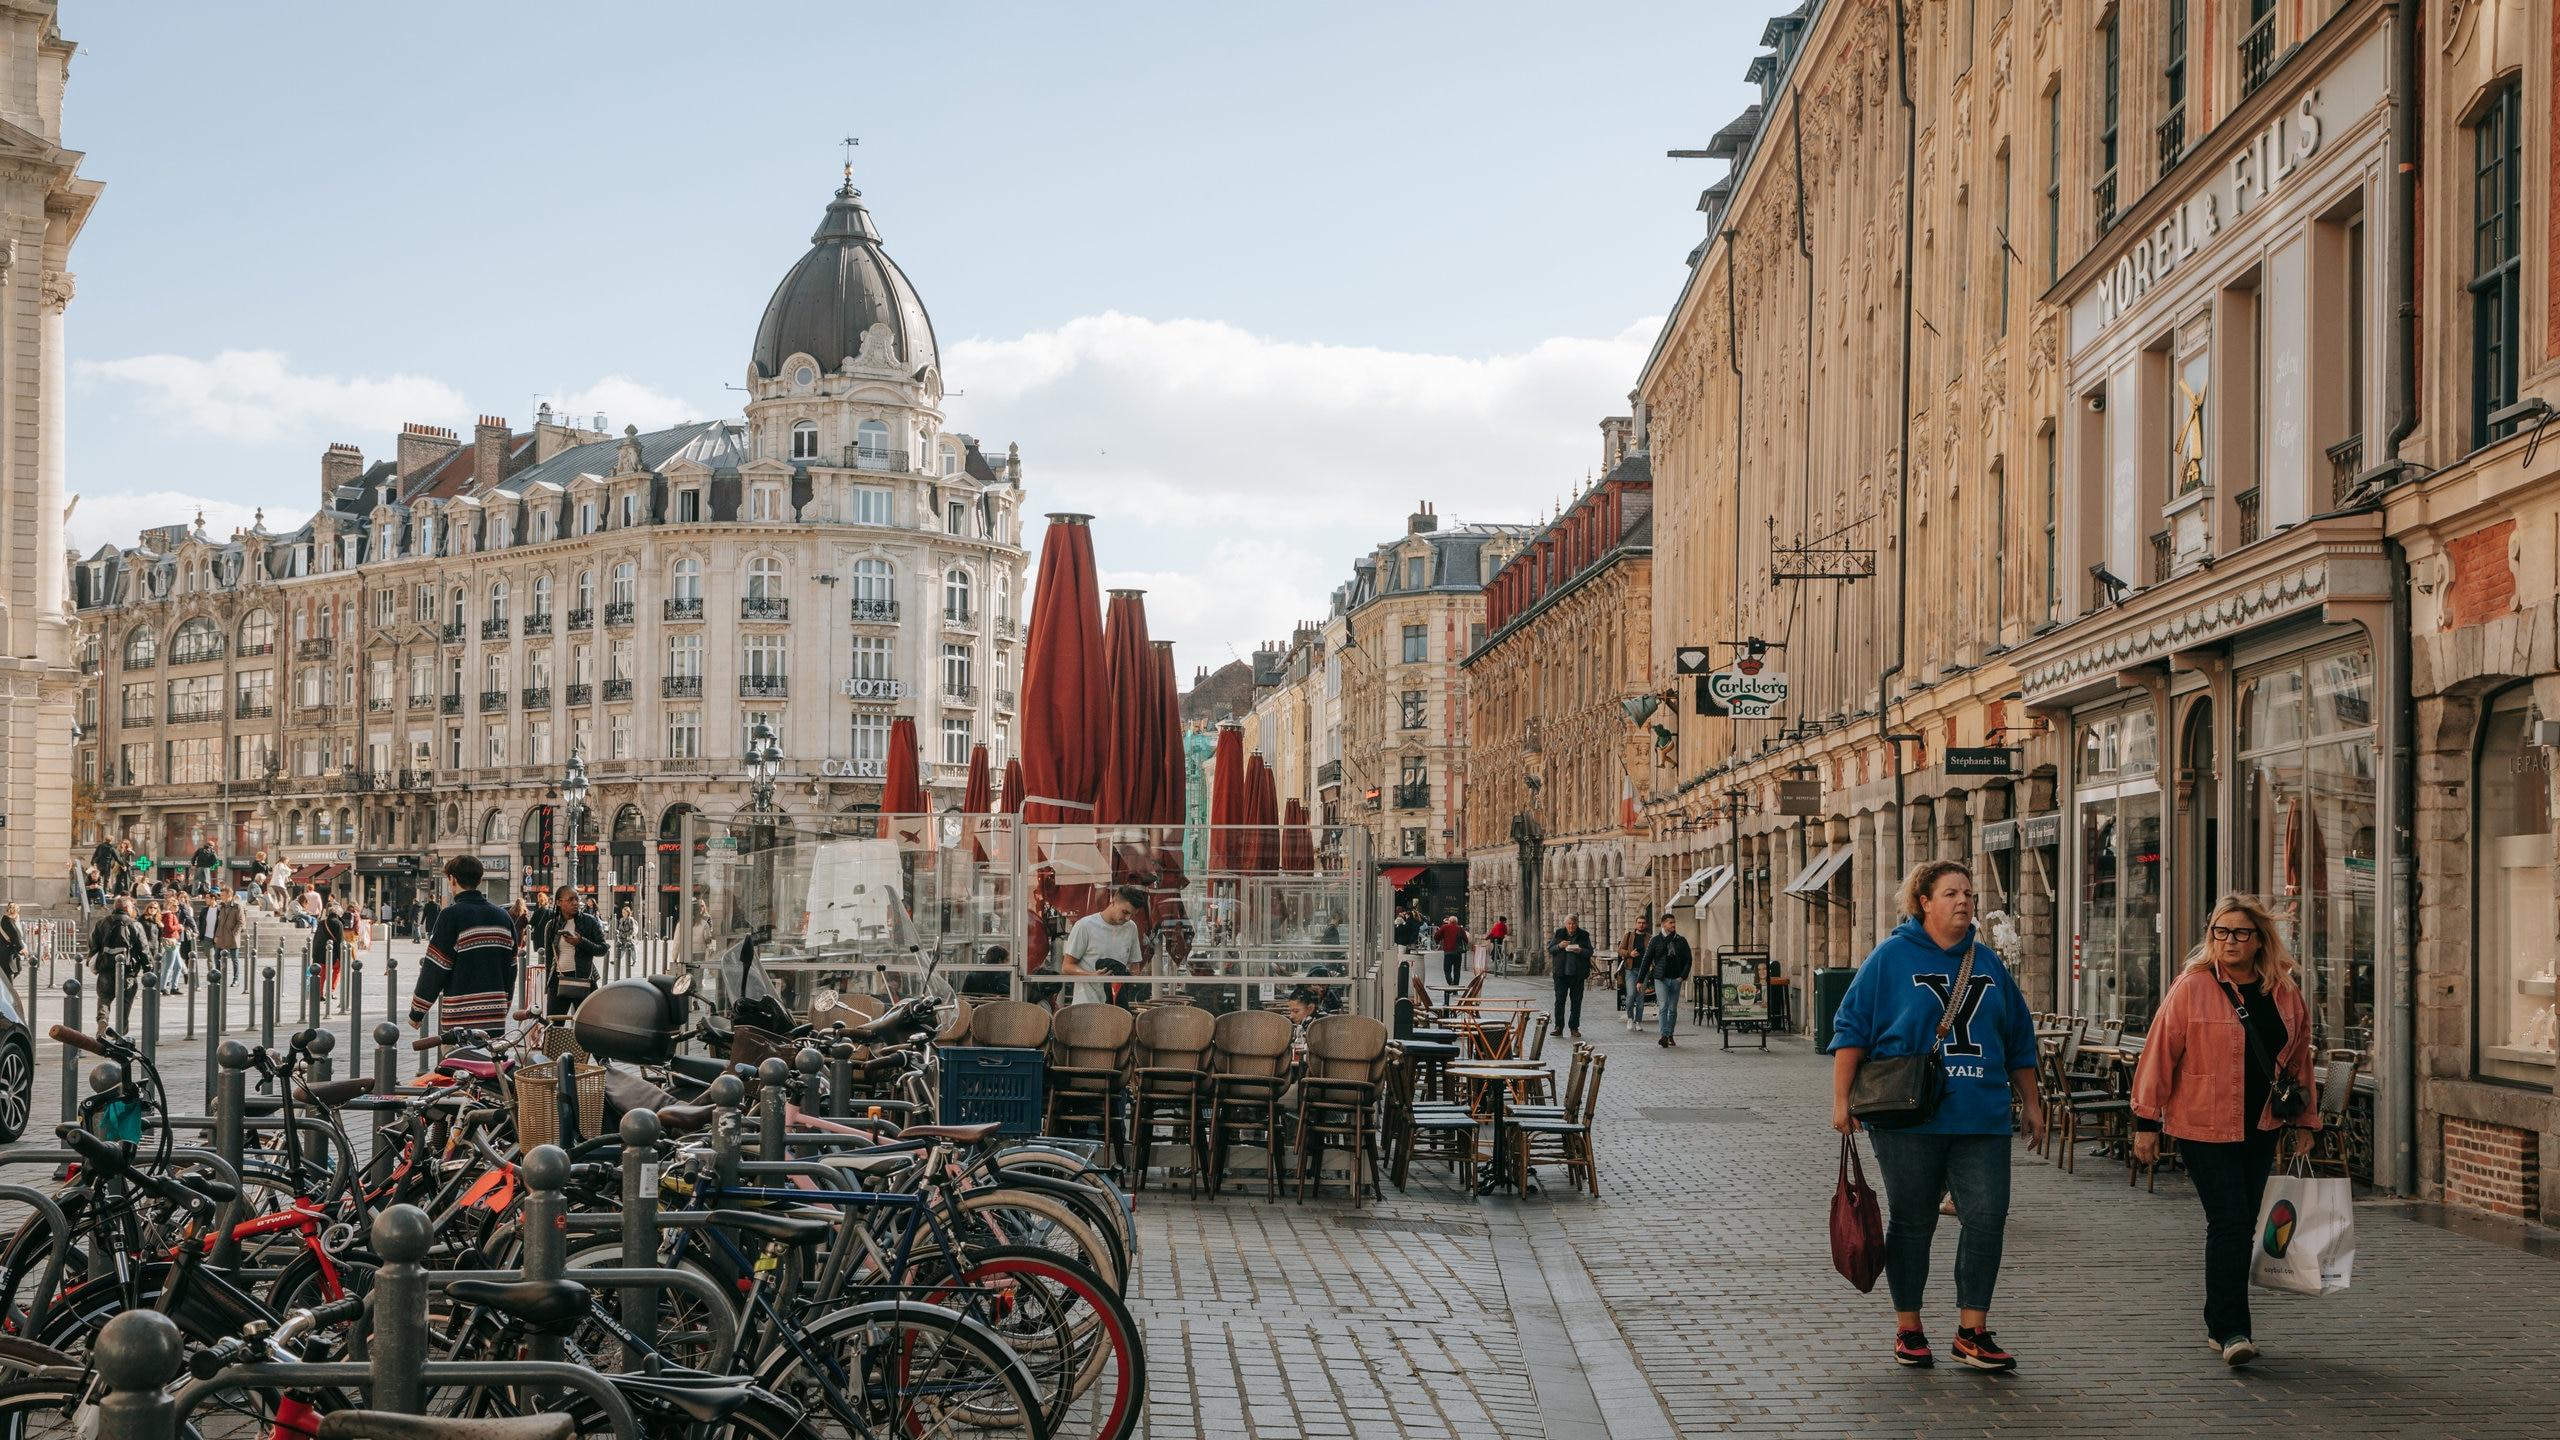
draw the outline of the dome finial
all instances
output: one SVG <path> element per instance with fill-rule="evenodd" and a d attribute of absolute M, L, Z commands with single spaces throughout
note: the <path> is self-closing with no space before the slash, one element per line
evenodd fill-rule
<path fill-rule="evenodd" d="M 858 193 L 854 188 L 852 178 L 852 152 L 859 144 L 858 137 L 847 136 L 839 142 L 845 153 L 843 167 L 843 177 L 842 186 L 839 193 L 850 196 Z"/>

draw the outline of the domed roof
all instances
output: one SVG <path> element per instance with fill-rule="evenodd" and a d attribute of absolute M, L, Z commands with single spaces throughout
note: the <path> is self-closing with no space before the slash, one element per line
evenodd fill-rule
<path fill-rule="evenodd" d="M 875 323 L 886 323 L 903 369 L 911 376 L 939 363 L 936 344 L 927 311 L 903 273 L 886 254 L 858 191 L 848 181 L 835 195 L 812 239 L 812 247 L 785 275 L 770 298 L 756 336 L 752 360 L 760 376 L 775 377 L 792 355 L 806 353 L 831 372 L 860 351 L 863 334 Z"/>

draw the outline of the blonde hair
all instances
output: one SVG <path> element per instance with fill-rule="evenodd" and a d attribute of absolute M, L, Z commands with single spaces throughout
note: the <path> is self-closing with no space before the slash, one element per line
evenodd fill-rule
<path fill-rule="evenodd" d="M 1966 864 L 1950 859 L 1938 859 L 1923 862 L 1912 869 L 1899 891 L 1899 906 L 1906 917 L 1917 918 L 1924 914 L 1924 902 L 1940 880 L 1950 873 L 1962 873 L 1970 882 L 1974 874 Z"/>
<path fill-rule="evenodd" d="M 2296 964 L 2282 938 L 2272 915 L 2261 897 L 2237 892 L 2223 894 L 2209 911 L 2206 922 L 2207 931 L 2227 913 L 2246 915 L 2258 933 L 2258 967 L 2269 993 L 2295 984 Z M 2208 932 L 2189 953 L 2181 968 L 2181 974 L 2212 969 L 2214 964 Z"/>

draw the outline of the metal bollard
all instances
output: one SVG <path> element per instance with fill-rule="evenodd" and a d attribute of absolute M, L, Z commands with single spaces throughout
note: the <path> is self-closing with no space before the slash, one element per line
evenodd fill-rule
<path fill-rule="evenodd" d="M 371 1224 L 372 1247 L 383 1262 L 374 1274 L 368 1304 L 372 1327 L 368 1354 L 372 1383 L 368 1404 L 375 1410 L 411 1415 L 423 1414 L 423 1371 L 427 1355 L 428 1275 L 422 1263 L 431 1245 L 433 1227 L 424 1210 L 404 1203 L 386 1208 Z"/>
<path fill-rule="evenodd" d="M 313 1033 L 308 1043 L 307 1083 L 317 1084 L 331 1080 L 333 1072 L 332 1054 L 337 1043 L 334 1033 L 324 1029 Z M 326 1139 L 317 1133 L 310 1133 L 301 1141 L 307 1163 L 316 1170 L 323 1170 L 335 1160 Z"/>
<path fill-rule="evenodd" d="M 186 968 L 187 989 L 184 1013 L 184 1040 L 193 1041 L 196 1033 L 196 1011 L 200 974 L 207 960 L 201 958 Z M 205 954 L 210 955 L 209 946 Z"/>
<path fill-rule="evenodd" d="M 276 1013 L 278 1006 L 278 965 L 262 967 L 261 986 L 263 1003 L 260 1007 L 260 1045 L 271 1051 L 275 1048 Z"/>
<path fill-rule="evenodd" d="M 156 1041 L 159 1027 L 161 992 L 157 970 L 143 978 L 140 997 L 140 1034 L 136 1037 L 143 1059 L 156 1061 Z"/>
<path fill-rule="evenodd" d="M 351 1015 L 361 993 L 364 963 L 361 956 L 350 957 L 346 965 L 345 983 L 341 987 L 339 1009 L 341 1014 Z"/>
<path fill-rule="evenodd" d="M 769 1057 L 758 1066 L 759 1093 L 759 1160 L 778 1161 L 786 1159 L 788 1087 L 792 1072 L 791 1067 L 778 1057 Z"/>
<path fill-rule="evenodd" d="M 555 1145 L 536 1146 L 522 1161 L 518 1174 L 527 1187 L 522 1212 L 522 1277 L 527 1283 L 557 1281 L 565 1271 L 566 1203 L 563 1192 L 570 1174 L 568 1152 Z M 538 1362 L 560 1362 L 564 1356 L 564 1336 L 536 1334 L 529 1337 L 528 1358 Z M 537 1400 L 548 1391 L 536 1390 Z"/>
<path fill-rule="evenodd" d="M 97 1410 L 97 1440 L 173 1440 L 178 1432 L 177 1401 L 170 1387 L 180 1374 L 184 1348 L 181 1334 L 175 1322 L 154 1310 L 132 1310 L 116 1316 L 101 1330 L 95 1351 L 96 1369 L 107 1391 Z"/>
<path fill-rule="evenodd" d="M 657 1264 L 658 1246 L 656 1219 L 659 1183 L 658 1144 L 662 1129 L 655 1113 L 638 1109 L 624 1115 L 618 1132 L 622 1147 L 622 1266 L 643 1269 Z M 653 1287 L 633 1287 L 621 1291 L 620 1308 L 624 1326 L 648 1349 L 656 1347 L 659 1292 Z M 626 1352 L 622 1369 L 625 1374 L 644 1374 L 646 1357 L 635 1349 Z"/>
<path fill-rule="evenodd" d="M 400 1036 L 398 1026 L 387 1021 L 377 1025 L 372 1032 L 374 1044 L 374 1067 L 372 1077 L 372 1091 L 376 1094 L 388 1093 L 398 1081 L 398 1066 L 397 1053 Z"/>
<path fill-rule="evenodd" d="M 61 1046 L 60 1120 L 67 1124 L 75 1119 L 78 1076 L 78 1052 L 67 1044 Z M 61 1022 L 67 1029 L 81 1029 L 81 985 L 77 977 L 66 977 L 62 983 L 63 1009 Z"/>
<path fill-rule="evenodd" d="M 351 1038 L 365 1033 L 363 1023 L 363 963 L 359 960 L 351 964 L 347 998 L 343 1012 L 349 1016 L 349 1034 Z M 363 1074 L 361 1050 L 351 1058 L 354 1067 L 350 1074 L 359 1076 Z"/>
<path fill-rule="evenodd" d="M 320 1007 L 319 994 L 322 976 L 326 962 L 326 948 L 315 942 L 306 953 L 300 990 L 302 1028 L 307 1030 L 317 1026 Z"/>
<path fill-rule="evenodd" d="M 795 1052 L 793 1059 L 794 1068 L 798 1072 L 793 1081 L 793 1102 L 808 1114 L 824 1113 L 819 1101 L 821 1086 L 820 1077 L 825 1065 L 824 1059 L 815 1047 L 805 1045 Z"/>
<path fill-rule="evenodd" d="M 855 1047 L 847 1042 L 829 1046 L 827 1060 L 829 1097 L 828 1114 L 836 1118 L 849 1118 L 852 1112 L 853 1092 L 853 1058 Z"/>
<path fill-rule="evenodd" d="M 212 1113 L 214 1124 L 213 1141 L 216 1154 L 237 1174 L 242 1166 L 245 1138 L 246 1083 L 251 1057 L 247 1047 L 236 1041 L 225 1041 L 219 1046 L 217 1056 L 218 1078 Z M 215 1268 L 228 1271 L 238 1266 L 238 1244 L 227 1229 L 220 1232 L 212 1258 Z"/>
<path fill-rule="evenodd" d="M 743 1083 L 733 1074 L 724 1074 L 713 1081 L 703 1092 L 702 1102 L 716 1108 L 711 1127 L 710 1148 L 713 1154 L 715 1186 L 722 1190 L 735 1188 L 739 1182 L 740 1143 L 740 1117 L 738 1110 L 744 1099 Z"/>
<path fill-rule="evenodd" d="M 402 1011 L 401 994 L 399 986 L 399 968 L 396 958 L 386 959 L 384 1012 L 386 1019 L 397 1021 Z"/>
<path fill-rule="evenodd" d="M 217 984 L 207 990 L 207 1023 L 204 1038 L 204 1079 L 207 1110 L 210 1114 L 218 1086 L 217 1057 L 227 1019 L 227 985 Z"/>

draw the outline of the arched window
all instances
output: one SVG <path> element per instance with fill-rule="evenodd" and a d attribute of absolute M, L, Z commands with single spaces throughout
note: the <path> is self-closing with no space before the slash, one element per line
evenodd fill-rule
<path fill-rule="evenodd" d="M 782 580 L 780 560 L 769 556 L 759 556 L 750 563 L 747 578 L 747 598 L 751 600 L 767 600 L 780 598 Z"/>
<path fill-rule="evenodd" d="M 222 633 L 217 623 L 212 618 L 199 616 L 182 623 L 173 636 L 171 647 L 173 664 L 188 664 L 220 659 L 223 651 Z"/>
<path fill-rule="evenodd" d="M 553 587 L 551 577 L 546 574 L 537 577 L 533 583 L 531 602 L 531 614 L 538 617 L 550 616 Z"/>
<path fill-rule="evenodd" d="M 642 840 L 644 821 L 641 813 L 636 805 L 624 804 L 616 813 L 612 823 L 611 836 L 616 841 Z"/>
<path fill-rule="evenodd" d="M 803 420 L 792 425 L 790 436 L 790 458 L 796 461 L 810 461 L 818 458 L 818 428 L 813 421 Z"/>
<path fill-rule="evenodd" d="M 618 605 L 629 605 L 635 602 L 636 594 L 636 571 L 633 562 L 625 561 L 616 564 L 611 573 L 609 602 Z"/>
<path fill-rule="evenodd" d="M 592 569 L 581 569 L 576 576 L 576 597 L 575 608 L 580 611 L 592 611 L 595 601 L 595 577 Z"/>
<path fill-rule="evenodd" d="M 509 837 L 505 817 L 500 810 L 493 808 L 485 815 L 480 834 L 480 842 L 485 845 L 503 844 Z"/>
<path fill-rule="evenodd" d="M 298 809 L 288 812 L 285 822 L 285 843 L 289 845 L 299 845 L 304 843 L 305 819 L 303 812 Z"/>
<path fill-rule="evenodd" d="M 488 590 L 488 612 L 486 618 L 490 621 L 505 621 L 508 617 L 509 586 L 505 578 L 491 580 Z"/>
<path fill-rule="evenodd" d="M 455 585 L 450 592 L 450 618 L 448 624 L 459 627 L 467 622 L 467 592 L 464 586 Z"/>
<path fill-rule="evenodd" d="M 971 580 L 966 570 L 954 569 L 947 572 L 945 578 L 945 618 L 954 621 L 967 621 L 971 613 Z"/>
<path fill-rule="evenodd" d="M 135 626 L 129 633 L 124 646 L 124 664 L 131 669 L 156 665 L 159 647 L 157 633 L 149 625 Z"/>
<path fill-rule="evenodd" d="M 250 610 L 241 622 L 238 631 L 239 653 L 245 656 L 263 655 L 272 652 L 275 636 L 275 620 L 271 612 L 264 608 Z"/>
<path fill-rule="evenodd" d="M 673 567 L 672 576 L 672 598 L 681 601 L 698 601 L 702 594 L 700 561 L 690 558 L 677 560 Z"/>
<path fill-rule="evenodd" d="M 327 845 L 335 842 L 335 833 L 331 812 L 324 808 L 312 812 L 312 843 L 316 845 Z"/>
<path fill-rule="evenodd" d="M 337 812 L 338 832 L 347 843 L 353 843 L 357 837 L 350 809 L 342 807 Z"/>
<path fill-rule="evenodd" d="M 879 420 L 864 420 L 857 426 L 857 448 L 859 464 L 865 468 L 885 468 L 890 459 L 888 427 Z"/>

